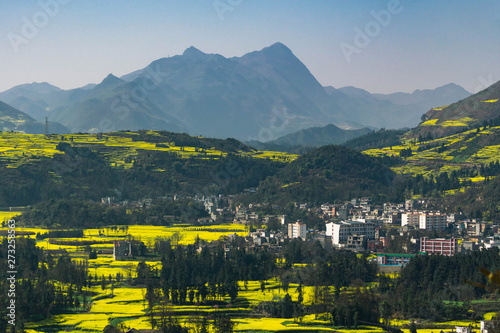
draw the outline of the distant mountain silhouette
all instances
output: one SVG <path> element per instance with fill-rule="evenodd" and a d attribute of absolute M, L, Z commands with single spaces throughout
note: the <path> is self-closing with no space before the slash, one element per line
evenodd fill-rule
<path fill-rule="evenodd" d="M 118 78 L 111 74 L 97 85 L 91 84 L 75 89 L 63 90 L 46 83 L 35 83 L 18 86 L 0 93 L 0 99 L 40 121 L 48 116 L 50 120 L 59 122 L 76 132 L 99 132 L 104 131 L 150 129 L 187 132 L 191 134 L 222 138 L 231 137 L 245 140 L 269 141 L 303 129 L 334 124 L 343 128 L 356 129 L 367 127 L 379 127 L 394 128 L 416 126 L 421 116 L 430 107 L 421 104 L 436 106 L 453 102 L 467 94 L 461 87 L 449 85 L 442 89 L 416 92 L 407 96 L 403 94 L 375 95 L 353 87 L 340 88 L 323 87 L 290 49 L 281 43 L 276 43 L 259 51 L 255 51 L 240 57 L 226 58 L 217 54 L 207 54 L 193 47 L 186 49 L 183 54 L 156 60 L 146 67 Z"/>
<path fill-rule="evenodd" d="M 30 134 L 41 134 L 45 133 L 45 123 L 38 122 L 28 115 L 18 110 L 7 104 L 0 101 L 0 131 L 11 131 L 22 132 Z M 69 129 L 58 123 L 49 122 L 49 131 L 51 134 L 70 133 Z"/>

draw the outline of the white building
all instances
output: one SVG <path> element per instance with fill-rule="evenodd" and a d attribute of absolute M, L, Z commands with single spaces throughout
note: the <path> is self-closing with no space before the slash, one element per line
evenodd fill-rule
<path fill-rule="evenodd" d="M 306 233 L 307 233 L 306 229 L 306 225 L 301 222 L 296 222 L 298 223 L 292 223 L 288 224 L 288 234 L 289 238 L 301 238 L 302 240 L 306 240 Z"/>
<path fill-rule="evenodd" d="M 428 230 L 433 230 L 442 231 L 446 230 L 447 224 L 447 216 L 438 212 L 435 213 L 433 212 L 429 213 L 421 213 L 419 217 L 419 229 Z"/>
<path fill-rule="evenodd" d="M 405 213 L 401 214 L 401 226 L 407 226 L 405 225 L 411 226 L 417 228 L 419 227 L 419 213 L 417 212 L 407 212 L 409 213 Z"/>
<path fill-rule="evenodd" d="M 442 231 L 446 230 L 448 218 L 446 214 L 443 214 L 439 212 L 423 212 L 409 212 L 401 214 L 401 226 L 405 226 L 407 225 L 416 228 L 424 230 L 433 230 Z"/>
<path fill-rule="evenodd" d="M 355 235 L 359 236 L 364 235 L 368 239 L 375 239 L 375 225 L 371 223 L 366 223 L 354 221 L 345 222 L 335 223 L 331 222 L 326 224 L 326 235 L 332 238 L 332 243 L 335 245 L 346 243 L 349 236 L 353 236 Z"/>

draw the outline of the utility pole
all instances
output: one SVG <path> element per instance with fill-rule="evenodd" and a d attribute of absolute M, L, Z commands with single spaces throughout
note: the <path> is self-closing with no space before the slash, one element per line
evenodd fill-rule
<path fill-rule="evenodd" d="M 49 134 L 48 119 L 48 117 L 45 117 L 45 135 L 48 136 Z"/>

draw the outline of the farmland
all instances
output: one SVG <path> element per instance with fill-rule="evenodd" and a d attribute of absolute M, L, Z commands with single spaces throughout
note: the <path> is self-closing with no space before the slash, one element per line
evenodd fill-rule
<path fill-rule="evenodd" d="M 100 277 L 113 277 L 114 282 L 109 282 L 105 288 L 95 285 L 87 289 L 88 305 L 70 313 L 55 314 L 44 320 L 26 323 L 27 332 L 42 332 L 62 330 L 72 332 L 100 332 L 110 322 L 138 329 L 151 327 L 145 295 L 147 292 L 146 288 L 131 285 L 131 281 L 137 277 L 136 268 L 140 259 L 125 261 L 115 261 L 110 254 L 99 254 L 97 259 L 87 259 L 82 247 L 74 246 L 54 246 L 47 240 L 37 240 L 37 246 L 50 250 L 65 249 L 76 262 L 86 261 L 89 275 L 93 276 L 96 282 Z M 315 319 L 311 316 L 305 316 L 299 321 L 283 318 L 264 318 L 251 316 L 252 308 L 263 302 L 279 301 L 287 294 L 282 288 L 281 282 L 277 277 L 265 281 L 239 281 L 238 286 L 240 291 L 235 301 L 230 305 L 218 308 L 212 304 L 169 305 L 169 312 L 177 317 L 183 325 L 189 326 L 207 314 L 220 312 L 234 315 L 235 331 L 258 330 L 288 330 L 317 329 L 332 330 L 329 320 Z M 235 233 L 243 237 L 249 231 L 244 225 L 217 225 L 201 228 L 182 226 L 163 227 L 151 226 L 127 226 L 127 237 L 141 240 L 148 244 L 160 238 L 167 239 L 176 233 L 180 245 L 192 244 L 195 240 L 202 241 L 212 241 Z M 121 241 L 124 237 L 124 232 L 118 228 L 85 229 L 83 238 L 73 238 L 58 239 L 67 241 L 102 240 Z M 293 300 L 297 300 L 302 292 L 304 305 L 311 305 L 314 301 L 314 291 L 312 287 L 290 283 L 287 291 Z M 19 227 L 16 232 L 32 233 L 31 238 L 48 231 L 48 229 Z M 148 259 L 144 262 L 152 269 L 161 270 L 161 261 Z M 91 249 L 102 250 L 108 248 L 113 244 L 93 244 Z M 365 328 L 367 332 L 379 332 L 378 328 Z M 222 301 L 229 303 L 230 299 L 226 297 L 218 300 L 218 304 Z"/>
<path fill-rule="evenodd" d="M 42 320 L 27 322 L 24 327 L 31 333 L 54 332 L 100 332 L 109 323 L 139 329 L 147 329 L 151 327 L 150 307 L 148 301 L 148 287 L 137 283 L 140 277 L 138 267 L 141 261 L 152 271 L 162 272 L 162 262 L 153 256 L 142 256 L 123 261 L 115 261 L 111 254 L 98 254 L 96 259 L 89 259 L 82 246 L 55 246 L 48 240 L 37 240 L 37 246 L 47 249 L 65 249 L 76 263 L 85 262 L 86 269 L 93 282 L 79 297 L 79 306 L 60 313 L 55 313 Z M 153 311 L 160 314 L 165 310 L 182 325 L 196 330 L 205 316 L 229 315 L 235 325 L 234 331 L 304 331 L 313 330 L 347 332 L 353 331 L 344 327 L 332 326 L 332 317 L 328 312 L 294 314 L 293 318 L 268 317 L 259 310 L 262 304 L 280 304 L 288 293 L 291 302 L 299 302 L 305 307 L 314 308 L 324 291 L 331 295 L 335 294 L 335 289 L 332 285 L 324 289 L 292 282 L 284 286 L 282 277 L 274 276 L 266 280 L 237 281 L 238 295 L 233 301 L 228 295 L 222 297 L 209 295 L 205 301 L 190 301 L 182 304 L 172 303 L 156 303 Z M 57 239 L 69 241 L 121 241 L 125 239 L 140 240 L 150 248 L 158 239 L 177 239 L 179 245 L 186 245 L 198 242 L 217 240 L 235 234 L 243 236 L 249 231 L 244 225 L 226 224 L 200 228 L 181 225 L 165 226 L 109 226 L 98 229 L 84 229 L 84 237 Z M 355 286 L 340 287 L 342 297 L 365 297 L 378 290 L 379 282 L 368 282 L 363 287 Z M 474 321 L 463 320 L 450 322 L 425 322 L 425 332 L 457 325 L 466 326 Z M 29 237 L 48 232 L 48 229 L 18 227 L 17 232 L 33 233 Z M 381 327 L 360 325 L 355 331 L 370 332 L 382 332 Z M 294 269 L 309 271 L 317 266 L 300 263 L 293 265 Z M 98 244 L 90 245 L 93 250 L 109 250 L 112 244 Z M 402 328 L 407 332 L 407 320 L 392 321 L 391 324 Z M 66 291 L 69 284 L 57 283 L 56 287 Z M 366 260 L 362 254 L 352 256 L 356 260 Z M 285 259 L 278 259 L 277 264 L 281 266 L 286 264 Z M 387 275 L 390 280 L 398 279 L 400 275 Z M 484 316 L 490 318 L 492 313 L 487 311 Z"/>
<path fill-rule="evenodd" d="M 365 153 L 372 156 L 399 156 L 402 151 L 407 149 L 411 149 L 411 156 L 403 156 L 404 163 L 392 168 L 396 173 L 411 175 L 435 176 L 441 173 L 456 171 L 465 168 L 477 167 L 491 163 L 500 161 L 500 145 L 493 144 L 500 133 L 500 127 L 494 127 L 484 128 L 481 129 L 473 129 L 465 131 L 449 136 L 432 140 L 423 140 L 419 142 L 415 139 L 408 139 L 403 137 L 400 145 L 376 149 L 366 150 Z M 483 181 L 485 178 L 474 176 L 463 178 L 472 182 Z M 423 126 L 432 126 L 436 119 L 420 124 Z"/>
<path fill-rule="evenodd" d="M 174 142 L 165 141 L 156 131 L 146 131 L 143 137 L 156 137 L 155 142 L 148 142 L 136 139 L 137 133 L 131 132 L 120 132 L 104 134 L 82 134 L 50 135 L 50 136 L 9 132 L 0 132 L 0 162 L 4 162 L 8 168 L 15 168 L 21 165 L 33 163 L 44 158 L 53 158 L 55 154 L 64 153 L 57 149 L 57 145 L 62 142 L 70 144 L 75 147 L 87 147 L 93 151 L 102 153 L 110 165 L 114 167 L 128 169 L 132 167 L 134 159 L 140 150 L 147 151 L 165 152 L 174 153 L 183 158 L 217 159 L 225 156 L 229 153 L 213 147 L 200 148 L 196 146 L 179 145 Z M 247 149 L 234 152 L 244 156 L 253 158 L 270 159 L 283 162 L 289 162 L 295 159 L 297 155 L 278 152 L 263 152 Z"/>

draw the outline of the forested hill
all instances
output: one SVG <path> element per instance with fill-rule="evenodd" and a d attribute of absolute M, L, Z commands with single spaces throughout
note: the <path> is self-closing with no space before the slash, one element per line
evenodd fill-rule
<path fill-rule="evenodd" d="M 381 130 L 371 132 L 345 142 L 346 143 L 341 144 L 346 147 L 361 151 L 372 149 L 401 145 L 401 137 L 409 130 L 403 129 L 397 130 L 391 129 L 393 130 L 379 129 Z"/>
<path fill-rule="evenodd" d="M 0 133 L 0 207 L 19 206 L 30 205 L 51 199 L 68 198 L 97 201 L 106 196 L 117 197 L 121 200 L 135 200 L 145 198 L 153 198 L 175 194 L 236 194 L 249 187 L 254 187 L 267 177 L 274 174 L 287 163 L 295 159 L 296 155 L 277 152 L 262 152 L 254 150 L 233 139 L 226 140 L 191 137 L 187 135 L 167 132 L 140 131 L 138 132 L 116 132 L 104 134 L 35 135 L 7 132 Z"/>
<path fill-rule="evenodd" d="M 368 196 L 380 201 L 402 199 L 392 185 L 397 175 L 387 166 L 394 162 L 390 158 L 382 159 L 374 158 L 345 147 L 334 145 L 329 145 L 317 149 L 302 156 L 287 165 L 274 176 L 268 178 L 261 184 L 257 193 L 247 195 L 246 200 L 254 200 L 278 202 L 284 203 L 292 201 L 299 202 L 332 202 L 344 200 L 348 200 L 353 197 Z"/>

